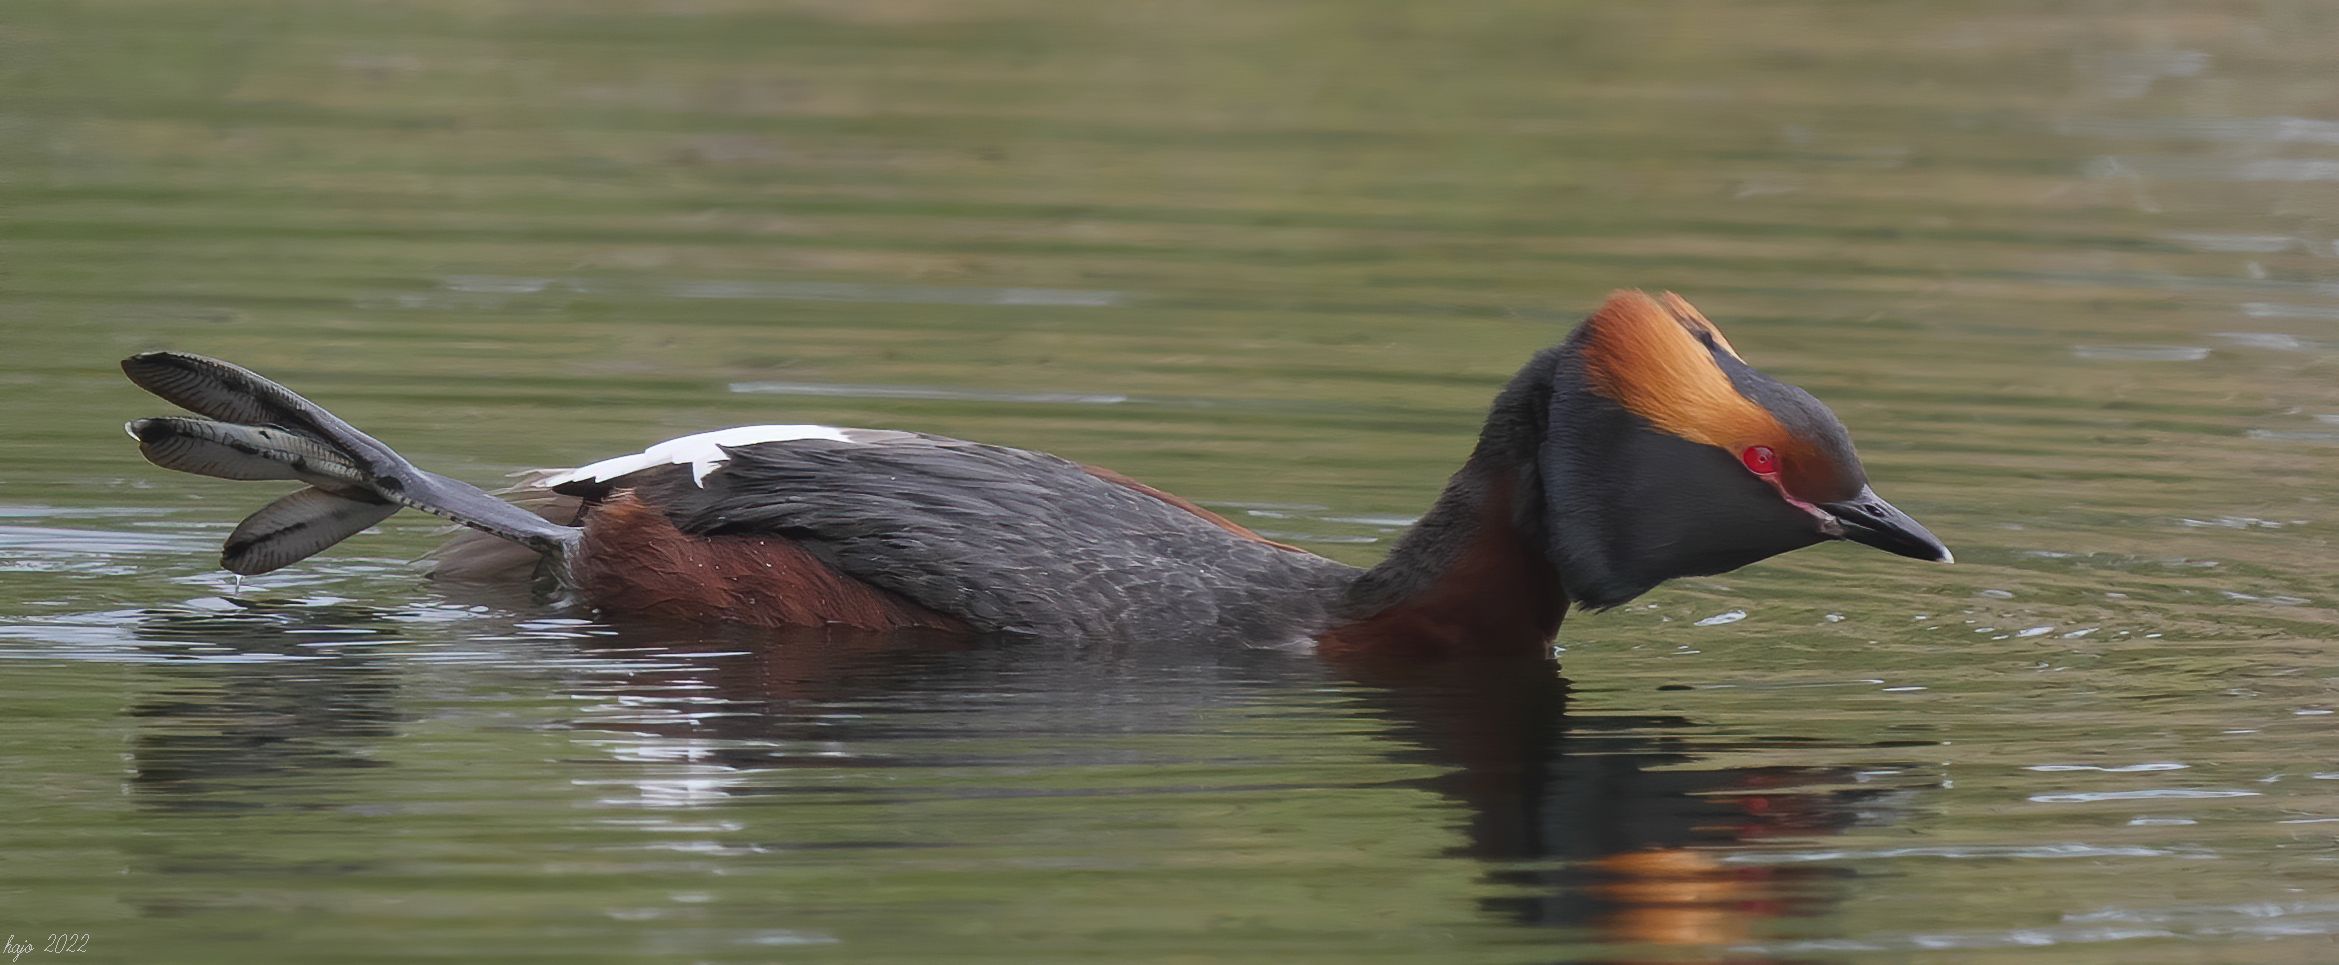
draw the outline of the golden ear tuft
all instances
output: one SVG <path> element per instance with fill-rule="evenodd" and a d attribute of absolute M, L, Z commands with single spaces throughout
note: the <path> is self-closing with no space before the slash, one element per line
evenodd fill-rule
<path fill-rule="evenodd" d="M 1684 327 L 1697 334 L 1707 337 L 1714 345 L 1734 358 L 1742 359 L 1717 327 L 1693 306 L 1675 293 L 1668 291 L 1658 295 L 1659 303 Z"/>
<path fill-rule="evenodd" d="M 1656 299 L 1638 290 L 1617 290 L 1585 324 L 1586 340 L 1581 351 L 1594 390 L 1671 434 L 1733 452 L 1754 443 L 1777 445 L 1788 435 L 1774 416 L 1739 393 L 1712 356 L 1715 350 L 1738 356 L 1716 327 L 1684 299 L 1669 292 Z"/>

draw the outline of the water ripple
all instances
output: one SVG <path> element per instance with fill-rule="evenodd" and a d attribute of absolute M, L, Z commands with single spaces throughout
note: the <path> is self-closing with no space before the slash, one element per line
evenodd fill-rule
<path fill-rule="evenodd" d="M 2085 792 L 2062 792 L 2032 795 L 2027 800 L 2039 803 L 2085 803 L 2128 800 L 2235 798 L 2260 796 L 2261 792 L 2235 789 L 2202 789 L 2168 788 L 2121 791 Z"/>

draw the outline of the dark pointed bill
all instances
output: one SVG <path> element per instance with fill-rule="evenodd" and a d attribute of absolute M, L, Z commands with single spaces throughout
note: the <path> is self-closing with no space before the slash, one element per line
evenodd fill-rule
<path fill-rule="evenodd" d="M 1946 563 L 1954 561 L 1950 550 L 1923 526 L 1873 493 L 1871 489 L 1863 487 L 1857 495 L 1847 500 L 1820 504 L 1820 508 L 1830 515 L 1841 527 L 1840 537 L 1910 558 Z"/>

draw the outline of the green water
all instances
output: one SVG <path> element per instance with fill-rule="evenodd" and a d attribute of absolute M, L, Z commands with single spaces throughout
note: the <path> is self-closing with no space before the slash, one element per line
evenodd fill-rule
<path fill-rule="evenodd" d="M 2339 556 L 2339 98 L 2329 80 L 2339 9 L 2320 2 L 1041 3 L 1010 0 L 8 0 L 0 13 L 0 926 L 30 961 L 1170 960 L 1528 962 L 1568 960 L 2330 961 L 2339 927 Z M 112 369 L 123 354 L 167 346 L 235 359 L 303 390 L 434 470 L 477 481 L 616 454 L 680 432 L 757 421 L 905 427 L 1053 451 L 1122 470 L 1332 557 L 1370 562 L 1459 462 L 1492 389 L 1614 287 L 1683 291 L 1756 363 L 1829 399 L 1856 433 L 1878 488 L 1956 548 L 1955 568 L 1826 546 L 1568 622 L 1560 680 L 1325 665 L 1303 654 L 1085 654 L 1039 644 L 934 653 L 812 633 L 767 640 L 619 629 L 527 599 L 456 596 L 408 567 L 437 531 L 405 517 L 309 563 L 238 586 L 213 568 L 218 539 L 266 494 L 150 469 L 118 431 L 157 408 Z M 89 935 L 84 954 L 39 951 L 50 934 Z"/>

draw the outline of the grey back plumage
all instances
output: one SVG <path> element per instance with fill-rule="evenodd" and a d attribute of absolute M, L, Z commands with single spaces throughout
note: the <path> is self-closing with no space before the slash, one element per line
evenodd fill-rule
<path fill-rule="evenodd" d="M 1158 498 L 1100 478 L 1071 462 L 1041 453 L 909 433 L 851 431 L 855 442 L 805 440 L 731 448 L 728 462 L 698 485 L 677 466 L 613 483 L 638 487 L 687 533 L 764 534 L 789 538 L 848 574 L 988 631 L 1021 632 L 1084 640 L 1233 640 L 1259 645 L 1282 644 L 1321 630 L 1331 620 L 1326 608 L 1359 571 L 1318 556 L 1243 538 Z"/>

